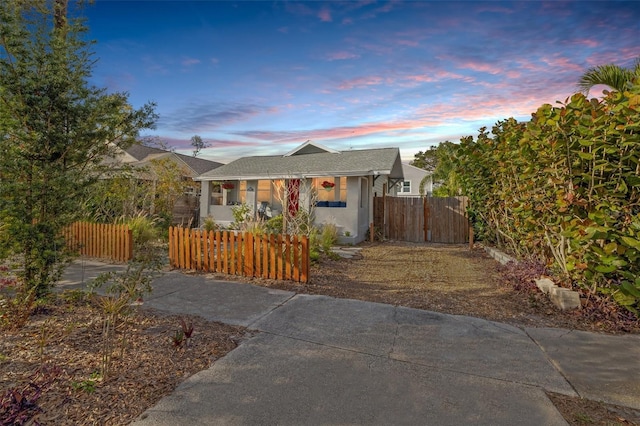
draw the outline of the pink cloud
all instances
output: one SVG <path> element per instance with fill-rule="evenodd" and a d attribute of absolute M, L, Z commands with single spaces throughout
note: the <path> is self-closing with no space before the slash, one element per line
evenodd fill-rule
<path fill-rule="evenodd" d="M 404 77 L 405 80 L 416 83 L 430 83 L 439 81 L 450 80 L 460 80 L 468 83 L 472 83 L 476 80 L 472 77 L 463 75 L 443 70 L 425 70 L 423 74 L 411 75 Z"/>
<path fill-rule="evenodd" d="M 297 130 L 285 132 L 255 131 L 239 132 L 240 135 L 264 141 L 268 141 L 274 143 L 287 143 L 310 139 L 315 140 L 322 140 L 351 138 L 371 135 L 373 134 L 407 130 L 419 127 L 424 127 L 425 123 L 414 121 L 400 121 L 396 122 L 391 121 L 387 122 L 382 122 L 370 123 L 357 126 L 350 126 L 308 130 Z"/>
<path fill-rule="evenodd" d="M 327 60 L 331 61 L 340 60 L 354 59 L 359 57 L 359 55 L 344 51 L 338 51 L 340 52 L 336 52 L 330 53 L 326 56 Z"/>
<path fill-rule="evenodd" d="M 599 41 L 591 39 L 577 39 L 572 41 L 572 44 L 594 48 L 600 46 L 601 43 Z"/>
<path fill-rule="evenodd" d="M 571 71 L 584 72 L 584 67 L 580 65 L 573 63 L 569 58 L 561 57 L 557 57 L 545 58 L 541 58 L 541 61 L 552 67 L 563 69 L 561 70 Z"/>
<path fill-rule="evenodd" d="M 620 50 L 595 53 L 589 56 L 586 61 L 589 67 L 592 67 L 612 63 L 620 65 L 627 63 L 631 64 L 638 56 L 638 50 L 635 48 L 621 48 Z"/>
<path fill-rule="evenodd" d="M 407 76 L 406 79 L 412 82 L 421 83 L 427 83 L 434 82 L 439 80 L 440 79 L 433 75 L 428 75 L 423 74 L 419 75 L 415 75 Z"/>
<path fill-rule="evenodd" d="M 323 22 L 331 22 L 332 20 L 331 12 L 330 12 L 328 8 L 324 8 L 320 10 L 318 14 L 318 18 Z"/>
<path fill-rule="evenodd" d="M 419 46 L 419 43 L 417 41 L 413 40 L 399 40 L 398 39 L 397 44 L 411 47 L 415 47 Z"/>
<path fill-rule="evenodd" d="M 540 71 L 544 68 L 538 64 L 536 64 L 526 59 L 518 59 L 517 62 L 520 68 L 525 70 L 535 72 Z"/>
<path fill-rule="evenodd" d="M 376 76 L 370 76 L 368 77 L 361 77 L 343 81 L 338 87 L 338 89 L 343 90 L 347 90 L 360 87 L 373 86 L 379 85 L 386 81 L 382 77 Z"/>
<path fill-rule="evenodd" d="M 493 64 L 484 63 L 478 62 L 464 62 L 457 66 L 460 68 L 469 69 L 475 71 L 488 73 L 493 75 L 502 73 L 503 69 Z"/>

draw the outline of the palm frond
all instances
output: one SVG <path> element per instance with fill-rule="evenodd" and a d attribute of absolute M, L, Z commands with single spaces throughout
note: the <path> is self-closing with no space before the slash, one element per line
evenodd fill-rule
<path fill-rule="evenodd" d="M 617 91 L 624 91 L 627 83 L 632 80 L 635 75 L 635 72 L 629 69 L 623 68 L 614 64 L 607 64 L 588 69 L 581 77 L 577 86 L 580 91 L 588 95 L 590 89 L 596 85 L 605 85 Z"/>

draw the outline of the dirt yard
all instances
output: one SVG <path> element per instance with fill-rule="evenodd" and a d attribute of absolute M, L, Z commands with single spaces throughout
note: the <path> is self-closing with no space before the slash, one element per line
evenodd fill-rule
<path fill-rule="evenodd" d="M 324 258 L 312 268 L 310 283 L 302 284 L 263 280 L 252 280 L 255 284 L 289 290 L 300 293 L 317 294 L 384 303 L 452 314 L 472 316 L 502 322 L 521 327 L 552 327 L 611 332 L 620 331 L 608 320 L 584 316 L 585 311 L 561 312 L 540 292 L 515 291 L 504 283 L 504 269 L 479 246 L 470 251 L 468 245 L 420 244 L 396 242 L 364 244 L 359 257 L 334 260 Z M 640 333 L 640 324 L 626 325 L 626 331 Z"/>

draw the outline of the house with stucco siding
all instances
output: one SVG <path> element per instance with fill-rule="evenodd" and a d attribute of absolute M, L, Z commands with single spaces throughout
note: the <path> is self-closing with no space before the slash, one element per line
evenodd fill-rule
<path fill-rule="evenodd" d="M 196 177 L 201 182 L 200 215 L 202 224 L 206 217 L 212 217 L 218 225 L 226 226 L 233 222 L 232 206 L 244 204 L 250 207 L 253 217 L 275 217 L 285 209 L 293 215 L 300 208 L 313 213 L 314 224 L 334 223 L 341 233 L 340 241 L 344 243 L 357 243 L 363 241 L 373 219 L 373 200 L 376 195 L 396 195 L 397 185 L 404 177 L 398 148 L 386 148 L 338 151 L 308 140 L 290 152 L 280 155 L 243 157 Z"/>

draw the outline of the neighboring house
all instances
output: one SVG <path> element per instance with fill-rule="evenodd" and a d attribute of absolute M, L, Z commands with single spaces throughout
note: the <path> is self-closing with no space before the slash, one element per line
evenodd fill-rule
<path fill-rule="evenodd" d="M 433 190 L 432 173 L 426 170 L 404 163 L 402 165 L 404 180 L 398 183 L 397 196 L 412 197 L 427 196 L 431 196 Z M 422 195 L 420 192 L 420 188 L 421 182 L 423 185 Z"/>
<path fill-rule="evenodd" d="M 181 173 L 184 184 L 184 193 L 178 197 L 173 209 L 173 224 L 186 224 L 198 220 L 198 215 L 200 191 L 200 184 L 194 181 L 195 177 L 223 165 L 217 162 L 142 145 L 133 145 L 120 153 L 110 162 L 127 165 L 145 171 L 140 173 L 139 179 L 152 180 L 156 178 L 149 171 L 154 162 L 168 161 L 175 165 Z"/>
<path fill-rule="evenodd" d="M 341 233 L 340 241 L 346 243 L 357 243 L 364 240 L 370 224 L 373 220 L 373 197 L 386 191 L 388 195 L 395 195 L 397 182 L 403 179 L 402 167 L 398 148 L 390 148 L 337 151 L 313 142 L 308 141 L 284 155 L 244 157 L 200 175 L 196 180 L 202 181 L 200 216 L 202 220 L 209 215 L 220 225 L 229 225 L 233 220 L 232 205 L 245 204 L 250 207 L 255 217 L 269 218 L 280 214 L 285 207 L 293 214 L 300 208 L 313 212 L 315 224 L 334 223 Z"/>

